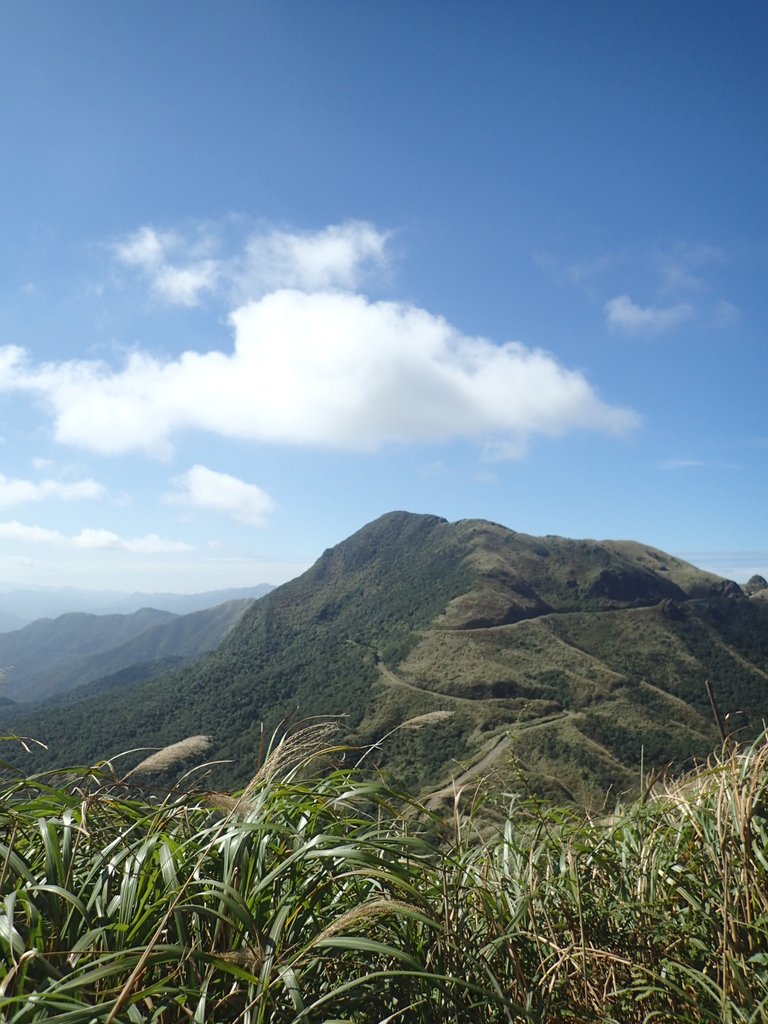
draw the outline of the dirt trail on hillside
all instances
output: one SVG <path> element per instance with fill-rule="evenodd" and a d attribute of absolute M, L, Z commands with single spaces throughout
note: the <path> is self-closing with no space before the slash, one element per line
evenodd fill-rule
<path fill-rule="evenodd" d="M 458 789 L 472 781 L 481 778 L 493 765 L 509 747 L 510 736 L 506 734 L 495 739 L 492 746 L 481 755 L 448 785 L 429 794 L 424 805 L 431 809 L 436 809 L 443 799 L 452 797 Z M 375 665 L 383 682 L 437 699 L 472 705 L 476 707 L 483 703 L 505 703 L 510 698 L 471 698 L 442 693 L 410 682 L 399 676 L 383 662 L 378 651 L 370 647 L 374 657 Z M 529 721 L 517 723 L 514 728 L 516 733 L 542 727 L 559 720 L 575 716 L 578 713 L 571 710 L 562 710 Z M 368 645 L 350 639 L 346 642 L 354 645 L 368 647 Z"/>
<path fill-rule="evenodd" d="M 496 740 L 493 746 L 482 756 L 459 775 L 448 785 L 428 795 L 424 801 L 425 806 L 432 810 L 437 809 L 442 801 L 447 798 L 452 798 L 458 790 L 472 781 L 483 777 L 491 767 L 509 747 L 510 741 L 509 735 L 504 735 Z M 569 710 L 552 714 L 527 722 L 518 724 L 515 728 L 517 732 L 530 730 L 541 727 L 562 719 L 573 717 L 578 713 Z"/>
<path fill-rule="evenodd" d="M 480 703 L 488 701 L 493 702 L 508 700 L 508 698 L 470 698 L 449 694 L 416 685 L 401 678 L 379 660 L 376 666 L 383 680 L 389 684 L 401 687 L 421 694 L 425 694 L 435 698 L 459 702 L 476 706 Z"/>
<path fill-rule="evenodd" d="M 458 789 L 470 782 L 483 776 L 509 747 L 509 736 L 505 734 L 497 739 L 492 746 L 448 785 L 430 794 L 424 803 L 431 809 L 435 809 L 444 798 L 453 796 Z M 436 698 L 477 706 L 485 702 L 502 703 L 509 698 L 470 698 L 446 694 L 410 683 L 399 676 L 383 663 L 377 653 L 376 658 L 376 666 L 382 678 L 386 683 Z M 568 710 L 561 710 L 530 721 L 518 723 L 515 727 L 516 732 L 526 731 L 544 726 L 556 721 L 573 716 L 575 712 Z"/>
<path fill-rule="evenodd" d="M 423 695 L 427 695 L 437 699 L 457 702 L 476 706 L 483 703 L 507 703 L 511 698 L 503 697 L 483 697 L 473 698 L 450 694 L 424 687 L 408 681 L 399 676 L 384 663 L 379 652 L 372 646 L 356 640 L 346 639 L 347 644 L 367 649 L 372 653 L 375 666 L 383 681 L 391 685 L 397 686 Z"/>

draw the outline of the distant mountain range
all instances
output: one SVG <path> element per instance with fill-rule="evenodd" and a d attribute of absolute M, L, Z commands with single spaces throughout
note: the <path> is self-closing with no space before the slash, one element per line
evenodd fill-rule
<path fill-rule="evenodd" d="M 155 679 L 105 689 L 51 713 L 1 710 L 5 728 L 43 739 L 50 748 L 25 760 L 33 767 L 89 762 L 138 746 L 160 746 L 197 733 L 214 737 L 209 759 L 231 759 L 213 781 L 218 785 L 242 784 L 254 770 L 262 734 L 287 718 L 338 714 L 342 736 L 377 761 L 402 784 L 431 794 L 436 803 L 450 796 L 452 779 L 469 786 L 491 775 L 482 793 L 490 797 L 524 786 L 543 796 L 601 807 L 607 794 L 638 787 L 641 769 L 678 769 L 707 754 L 720 739 L 709 693 L 726 731 L 746 740 L 758 732 L 768 710 L 768 602 L 765 581 L 755 577 L 745 589 L 640 543 L 529 536 L 480 519 L 450 523 L 438 517 L 397 512 L 383 516 L 324 554 L 309 571 L 252 604 L 213 654 Z"/>
<path fill-rule="evenodd" d="M 140 673 L 133 672 L 132 679 L 145 678 L 215 649 L 254 600 L 246 597 L 182 616 L 148 607 L 127 615 L 99 615 L 84 613 L 69 613 L 54 619 L 40 619 L 18 630 L 0 634 L 0 669 L 4 673 L 0 690 L 6 698 L 27 703 L 62 695 L 73 689 L 136 666 L 142 666 Z"/>
<path fill-rule="evenodd" d="M 38 619 L 56 617 L 71 612 L 84 612 L 96 614 L 128 614 L 148 608 L 172 612 L 181 615 L 215 606 L 227 601 L 262 597 L 272 589 L 272 585 L 264 584 L 243 588 L 231 588 L 188 595 L 171 593 L 154 593 L 90 590 L 68 587 L 20 587 L 10 584 L 0 585 L 0 633 L 18 629 Z"/>

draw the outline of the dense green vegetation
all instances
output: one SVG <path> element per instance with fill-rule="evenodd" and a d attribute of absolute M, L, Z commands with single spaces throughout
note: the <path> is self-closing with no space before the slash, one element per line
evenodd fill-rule
<path fill-rule="evenodd" d="M 184 787 L 168 791 L 141 786 L 141 772 L 121 774 L 118 762 L 85 772 L 5 781 L 1 805 L 0 1014 L 10 1024 L 45 1021 L 61 1024 L 217 1022 L 221 1024 L 318 1024 L 406 1022 L 410 1024 L 563 1024 L 575 1021 L 603 1024 L 760 1024 L 768 1015 L 768 751 L 765 738 L 749 749 L 728 750 L 692 775 L 602 818 L 488 792 L 486 808 L 457 793 L 448 821 L 403 797 L 364 769 L 341 769 L 325 725 L 282 740 L 238 798 L 205 791 L 205 772 L 188 772 Z M 427 735 L 435 720 L 421 719 L 422 732 Z"/>

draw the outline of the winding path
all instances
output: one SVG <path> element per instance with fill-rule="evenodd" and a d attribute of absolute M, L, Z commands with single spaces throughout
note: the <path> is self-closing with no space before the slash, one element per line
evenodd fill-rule
<path fill-rule="evenodd" d="M 474 779 L 481 778 L 500 757 L 509 746 L 510 736 L 506 733 L 495 738 L 491 746 L 447 785 L 429 794 L 423 803 L 430 809 L 436 809 L 444 799 L 453 797 L 458 790 Z M 348 638 L 348 643 L 369 648 L 374 656 L 374 663 L 384 683 L 438 699 L 474 705 L 485 703 L 503 703 L 510 698 L 470 698 L 449 694 L 419 686 L 400 677 L 382 661 L 380 653 L 371 646 Z M 577 712 L 565 709 L 525 722 L 520 722 L 514 727 L 517 732 L 530 730 L 542 727 L 559 720 L 576 716 Z"/>
<path fill-rule="evenodd" d="M 498 760 L 505 749 L 509 747 L 509 735 L 505 734 L 495 740 L 494 745 L 468 767 L 448 785 L 430 793 L 424 800 L 425 806 L 432 810 L 437 809 L 444 799 L 453 797 L 461 788 L 473 780 L 484 776 L 489 768 Z M 544 726 L 558 720 L 574 717 L 577 713 L 570 710 L 564 710 L 531 721 L 519 723 L 516 727 L 517 731 L 527 731 Z"/>

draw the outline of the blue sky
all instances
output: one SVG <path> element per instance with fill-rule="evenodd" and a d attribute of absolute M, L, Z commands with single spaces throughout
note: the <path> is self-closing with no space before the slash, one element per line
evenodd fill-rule
<path fill-rule="evenodd" d="M 766 373 L 766 195 L 768 10 L 763 4 L 540 2 L 226 2 L 6 0 L 0 7 L 0 224 L 0 582 L 191 591 L 287 580 L 360 526 L 391 509 L 490 519 L 527 533 L 641 540 L 739 580 L 768 571 Z"/>

